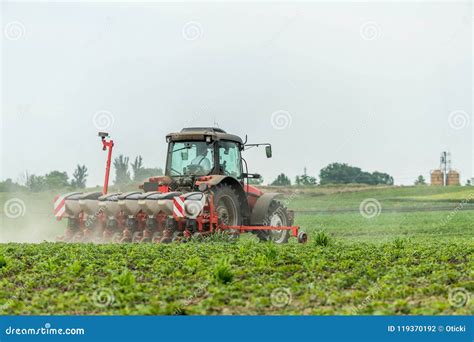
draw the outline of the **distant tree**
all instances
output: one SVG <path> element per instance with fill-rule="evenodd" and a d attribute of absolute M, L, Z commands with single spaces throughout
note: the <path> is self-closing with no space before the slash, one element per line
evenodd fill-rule
<path fill-rule="evenodd" d="M 60 189 L 64 188 L 69 186 L 68 176 L 66 172 L 62 172 L 58 171 L 54 170 L 56 171 L 52 171 L 44 176 L 44 180 L 45 182 L 46 188 L 51 190 Z"/>
<path fill-rule="evenodd" d="M 320 184 L 342 184 L 355 183 L 358 177 L 362 173 L 360 168 L 350 166 L 346 164 L 337 163 L 333 163 L 320 170 Z"/>
<path fill-rule="evenodd" d="M 118 185 L 122 185 L 127 184 L 131 182 L 131 178 L 129 170 L 128 171 L 129 165 L 129 157 L 126 157 L 122 155 L 118 155 L 120 156 L 114 159 L 115 175 L 115 184 Z"/>
<path fill-rule="evenodd" d="M 320 170 L 320 182 L 322 185 L 327 184 L 345 184 L 354 183 L 374 185 L 382 184 L 389 185 L 393 185 L 394 181 L 393 177 L 387 174 L 376 171 L 372 173 L 366 172 L 357 167 L 354 167 L 344 163 L 333 163 Z"/>
<path fill-rule="evenodd" d="M 419 175 L 417 179 L 415 180 L 414 185 L 426 185 L 426 181 L 424 177 L 422 176 L 424 175 Z"/>
<path fill-rule="evenodd" d="M 316 178 L 307 174 L 307 170 L 305 166 L 303 175 L 296 176 L 295 181 L 296 184 L 299 185 L 307 186 L 308 185 L 316 185 L 317 183 Z"/>
<path fill-rule="evenodd" d="M 26 185 L 28 189 L 32 192 L 37 192 L 42 191 L 46 189 L 46 183 L 45 178 L 44 176 L 28 175 L 27 174 L 26 181 Z"/>
<path fill-rule="evenodd" d="M 361 171 L 355 179 L 353 183 L 365 184 L 370 185 L 374 185 L 378 184 L 369 172 Z"/>
<path fill-rule="evenodd" d="M 298 185 L 306 186 L 311 185 L 316 185 L 317 183 L 316 177 L 311 176 L 303 174 L 303 175 L 296 176 L 295 180 L 295 184 Z"/>
<path fill-rule="evenodd" d="M 133 173 L 133 180 L 136 182 L 141 182 L 151 177 L 163 175 L 163 170 L 160 168 L 145 168 L 143 164 L 143 160 L 142 156 L 138 155 L 135 159 L 133 163 L 131 164 Z"/>
<path fill-rule="evenodd" d="M 137 156 L 132 164 L 131 163 L 133 174 L 133 180 L 136 181 L 141 181 L 141 179 L 139 180 L 141 172 L 143 169 L 143 159 L 141 155 Z"/>
<path fill-rule="evenodd" d="M 277 176 L 277 177 L 271 184 L 271 185 L 276 186 L 290 186 L 291 184 L 291 180 L 283 173 Z"/>
<path fill-rule="evenodd" d="M 26 187 L 21 185 L 17 183 L 12 181 L 13 180 L 9 178 L 4 181 L 0 182 L 0 192 L 13 192 L 22 191 L 26 189 Z"/>
<path fill-rule="evenodd" d="M 43 176 L 39 176 L 26 174 L 26 188 L 32 192 L 38 192 L 48 190 L 55 190 L 62 189 L 66 188 L 70 186 L 68 176 L 66 172 L 61 172 L 56 170 L 50 172 Z"/>
<path fill-rule="evenodd" d="M 71 185 L 75 188 L 81 189 L 86 187 L 86 180 L 88 175 L 87 172 L 88 171 L 85 165 L 77 165 L 77 166 L 73 174 L 73 178 L 71 181 Z"/>
<path fill-rule="evenodd" d="M 303 175 L 301 176 L 300 177 L 300 181 L 301 185 L 316 185 L 317 183 L 317 181 L 315 177 L 307 175 Z"/>
<path fill-rule="evenodd" d="M 472 186 L 472 184 L 471 180 L 467 180 L 466 182 L 466 186 Z"/>
<path fill-rule="evenodd" d="M 139 173 L 137 177 L 136 176 L 135 181 L 141 182 L 149 178 L 154 176 L 158 176 L 163 175 L 163 170 L 160 168 L 142 168 Z"/>
<path fill-rule="evenodd" d="M 386 173 L 383 173 L 376 171 L 371 174 L 372 178 L 372 182 L 375 184 L 379 184 L 392 185 L 394 184 L 394 180 L 393 177 Z"/>

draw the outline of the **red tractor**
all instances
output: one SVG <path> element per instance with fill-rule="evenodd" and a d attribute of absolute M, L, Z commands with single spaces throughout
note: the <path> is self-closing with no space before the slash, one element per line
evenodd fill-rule
<path fill-rule="evenodd" d="M 167 135 L 168 148 L 165 175 L 151 178 L 140 187 L 142 191 L 108 194 L 107 189 L 113 141 L 107 141 L 107 133 L 100 133 L 104 150 L 109 149 L 103 192 L 84 193 L 71 193 L 58 197 L 55 202 L 55 213 L 58 218 L 68 217 L 68 226 L 64 241 L 160 242 L 185 241 L 193 237 L 199 238 L 218 232 L 226 232 L 232 237 L 244 232 L 253 232 L 261 241 L 272 241 L 276 243 L 286 243 L 291 236 L 297 238 L 300 243 L 307 242 L 307 234 L 299 230 L 298 226 L 293 226 L 294 214 L 279 201 L 277 193 L 264 193 L 248 183 L 248 179 L 258 179 L 261 175 L 248 173 L 247 165 L 240 153 L 249 147 L 265 146 L 267 158 L 272 156 L 271 144 L 248 144 L 239 137 L 228 133 L 218 128 L 185 128 L 180 132 Z"/>

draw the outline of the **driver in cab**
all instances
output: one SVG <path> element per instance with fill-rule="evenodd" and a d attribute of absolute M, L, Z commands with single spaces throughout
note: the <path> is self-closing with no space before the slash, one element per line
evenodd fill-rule
<path fill-rule="evenodd" d="M 191 161 L 191 165 L 201 166 L 208 173 L 211 169 L 211 163 L 207 156 L 208 155 L 208 151 L 207 146 L 203 145 L 197 145 L 197 152 L 196 150 L 197 156 Z"/>

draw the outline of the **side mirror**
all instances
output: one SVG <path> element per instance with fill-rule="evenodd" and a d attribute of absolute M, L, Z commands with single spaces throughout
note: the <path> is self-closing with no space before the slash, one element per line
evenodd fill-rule
<path fill-rule="evenodd" d="M 261 179 L 262 176 L 259 174 L 242 173 L 242 178 L 259 179 Z"/>
<path fill-rule="evenodd" d="M 181 152 L 181 159 L 185 161 L 187 161 L 189 157 L 188 152 L 189 151 L 185 150 Z"/>
<path fill-rule="evenodd" d="M 267 158 L 271 158 L 272 156 L 272 149 L 271 145 L 267 145 L 269 146 L 266 146 L 265 150 L 266 152 L 266 156 Z"/>

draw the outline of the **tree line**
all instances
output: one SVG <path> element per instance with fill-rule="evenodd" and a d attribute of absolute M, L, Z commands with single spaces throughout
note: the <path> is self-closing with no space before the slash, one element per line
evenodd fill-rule
<path fill-rule="evenodd" d="M 55 170 L 43 175 L 25 174 L 26 181 L 24 186 L 9 179 L 0 182 L 0 192 L 11 192 L 28 190 L 32 192 L 37 192 L 51 190 L 68 189 L 85 189 L 88 176 L 88 170 L 86 166 L 78 164 L 75 169 L 70 180 L 68 173 Z M 133 163 L 129 163 L 129 157 L 121 155 L 114 159 L 113 163 L 115 170 L 115 175 L 114 184 L 119 186 L 133 183 L 142 182 L 148 178 L 154 176 L 163 174 L 162 168 L 148 168 L 144 167 L 142 155 L 137 156 Z"/>
<path fill-rule="evenodd" d="M 358 167 L 351 166 L 345 163 L 332 163 L 320 170 L 319 177 L 319 185 L 338 184 L 346 184 L 389 185 L 393 185 L 394 181 L 393 177 L 386 173 L 376 171 L 371 173 L 364 171 Z M 318 185 L 316 177 L 308 175 L 305 167 L 303 175 L 297 175 L 295 178 L 294 184 L 298 186 Z M 282 172 L 270 185 L 277 186 L 291 186 L 292 182 L 290 178 Z"/>
<path fill-rule="evenodd" d="M 82 189 L 86 187 L 88 172 L 86 165 L 77 165 L 70 180 L 66 172 L 53 171 L 44 175 L 26 175 L 26 181 L 25 185 L 21 185 L 8 179 L 0 183 L 0 192 L 10 192 L 26 190 L 37 192 L 47 190 L 53 190 L 69 188 L 74 189 Z M 394 181 L 393 177 L 386 173 L 375 171 L 371 173 L 364 171 L 358 167 L 351 166 L 345 163 L 332 163 L 320 170 L 319 175 L 319 185 L 340 184 L 392 185 Z M 153 176 L 158 176 L 163 174 L 162 168 L 145 168 L 142 156 L 137 156 L 132 163 L 129 157 L 120 155 L 114 159 L 113 164 L 115 172 L 114 184 L 120 186 L 135 183 L 140 183 Z M 317 177 L 308 175 L 305 167 L 303 174 L 296 176 L 294 182 L 284 173 L 280 174 L 269 184 L 273 186 L 309 186 L 318 184 Z M 426 181 L 421 174 L 414 182 L 415 185 L 425 185 Z M 264 183 L 264 178 L 258 179 L 248 179 L 250 184 L 260 185 Z M 469 180 L 466 185 L 472 185 Z"/>
<path fill-rule="evenodd" d="M 70 181 L 67 173 L 55 170 L 43 175 L 35 175 L 26 173 L 25 178 L 26 176 L 25 186 L 12 181 L 12 179 L 7 179 L 0 183 L 0 192 L 9 192 L 27 190 L 34 192 L 38 192 L 48 190 L 52 190 L 68 188 L 80 189 L 86 187 L 87 171 L 88 171 L 85 165 L 77 165 L 77 166 Z"/>
<path fill-rule="evenodd" d="M 143 162 L 142 156 L 137 156 L 131 164 L 128 157 L 120 155 L 116 158 L 115 158 L 113 163 L 115 170 L 115 179 L 114 181 L 115 185 L 124 185 L 136 182 L 142 182 L 151 177 L 156 176 L 163 175 L 163 170 L 160 168 L 145 168 Z M 132 173 L 130 171 L 129 166 L 130 164 Z"/>

